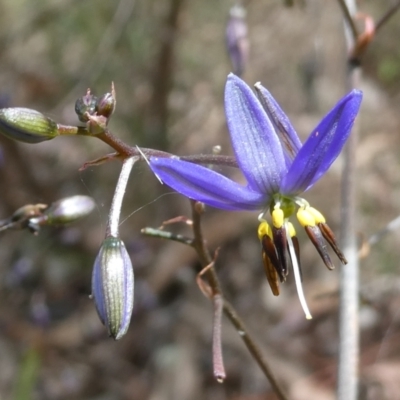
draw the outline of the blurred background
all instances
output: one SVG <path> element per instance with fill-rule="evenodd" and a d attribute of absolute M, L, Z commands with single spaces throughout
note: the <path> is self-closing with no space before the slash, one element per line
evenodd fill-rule
<path fill-rule="evenodd" d="M 94 197 L 97 207 L 89 217 L 66 228 L 43 229 L 37 237 L 26 231 L 1 232 L 0 246 L 0 399 L 175 400 L 247 400 L 276 399 L 268 383 L 228 320 L 223 320 L 223 347 L 227 378 L 222 386 L 213 379 L 211 345 L 212 305 L 197 288 L 195 278 L 200 266 L 192 248 L 141 236 L 140 231 L 144 226 L 157 227 L 170 218 L 191 213 L 188 200 L 160 185 L 144 163 L 134 166 L 123 208 L 121 235 L 131 255 L 135 272 L 135 307 L 130 330 L 120 342 L 108 338 L 89 297 L 92 265 L 103 239 L 107 215 L 120 166 L 116 161 L 78 172 L 82 164 L 112 151 L 103 143 L 92 138 L 66 137 L 37 145 L 17 144 L 0 136 L 0 218 L 6 218 L 23 204 L 48 203 L 77 193 Z M 232 154 L 223 109 L 223 90 L 227 74 L 232 70 L 225 43 L 225 29 L 233 1 L 189 0 L 21 0 L 0 2 L 0 105 L 35 108 L 62 124 L 78 125 L 73 103 L 90 88 L 98 96 L 108 91 L 113 80 L 117 93 L 117 107 L 109 128 L 127 143 L 171 151 L 179 155 L 211 152 L 214 145 L 222 146 L 222 154 Z M 221 247 L 216 268 L 226 295 L 244 319 L 291 400 L 334 400 L 337 358 L 338 269 L 328 272 L 305 234 L 299 228 L 305 291 L 314 320 L 306 321 L 298 301 L 292 275 L 281 288 L 281 296 L 273 297 L 264 274 L 258 240 L 256 213 L 237 213 L 208 209 L 204 218 L 204 232 L 211 250 Z M 246 1 L 250 53 L 243 77 L 250 85 L 261 80 L 287 112 L 303 141 L 322 117 L 345 92 L 346 53 L 341 12 L 338 3 L 314 0 L 270 1 Z M 361 134 L 358 151 L 359 229 L 361 243 L 400 214 L 400 12 L 380 31 L 363 60 Z M 398 274 L 400 254 L 400 231 L 393 231 L 365 252 L 361 265 L 361 322 L 360 399 L 400 399 L 400 279 Z M 340 232 L 340 158 L 326 176 L 305 196 L 310 203 L 325 214 L 334 232 Z M 359 1 L 360 10 L 378 19 L 393 1 Z M 174 232 L 190 235 L 187 226 L 175 225 Z M 225 171 L 233 177 L 238 171 Z"/>

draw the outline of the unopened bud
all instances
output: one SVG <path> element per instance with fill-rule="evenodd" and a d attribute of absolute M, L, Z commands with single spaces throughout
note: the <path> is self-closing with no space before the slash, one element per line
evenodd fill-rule
<path fill-rule="evenodd" d="M 106 93 L 98 99 L 97 104 L 97 114 L 105 117 L 108 118 L 112 115 L 115 109 L 116 103 L 115 97 L 114 97 L 112 93 Z"/>
<path fill-rule="evenodd" d="M 52 139 L 59 134 L 56 122 L 36 110 L 25 108 L 4 108 L 0 110 L 0 132 L 10 139 L 33 144 Z"/>
<path fill-rule="evenodd" d="M 82 195 L 73 196 L 61 199 L 51 204 L 49 208 L 45 210 L 44 215 L 44 220 L 42 224 L 49 225 L 63 225 L 72 222 L 85 216 L 92 212 L 95 206 L 95 202 L 91 197 Z"/>
<path fill-rule="evenodd" d="M 97 97 L 91 94 L 90 88 L 89 90 L 88 88 L 86 95 L 76 100 L 75 107 L 75 111 L 78 116 L 79 120 L 83 122 L 87 122 L 89 120 L 88 115 L 94 115 L 96 111 L 97 101 Z"/>
<path fill-rule="evenodd" d="M 105 239 L 95 261 L 92 276 L 92 292 L 98 314 L 103 324 L 107 327 L 109 335 L 116 340 L 120 339 L 126 332 L 129 326 L 133 307 L 134 280 L 132 264 L 128 253 L 123 242 L 118 238 L 109 236 Z"/>
<path fill-rule="evenodd" d="M 234 73 L 240 77 L 243 73 L 248 61 L 249 53 L 249 43 L 247 35 L 247 27 L 245 19 L 246 13 L 245 9 L 238 5 L 235 6 L 230 9 L 230 15 L 226 29 L 226 40 L 228 51 L 232 64 Z"/>

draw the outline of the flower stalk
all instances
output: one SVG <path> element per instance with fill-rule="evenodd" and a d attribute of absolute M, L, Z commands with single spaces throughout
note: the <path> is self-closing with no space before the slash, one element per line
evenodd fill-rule
<path fill-rule="evenodd" d="M 117 183 L 112 202 L 106 232 L 106 237 L 95 260 L 92 276 L 92 289 L 93 297 L 100 320 L 107 328 L 109 335 L 117 340 L 124 336 L 128 329 L 133 308 L 134 280 L 132 264 L 128 253 L 123 242 L 119 237 L 119 222 L 123 198 L 125 193 L 128 180 L 133 166 L 138 159 L 137 157 L 132 157 L 124 160 L 119 178 Z"/>

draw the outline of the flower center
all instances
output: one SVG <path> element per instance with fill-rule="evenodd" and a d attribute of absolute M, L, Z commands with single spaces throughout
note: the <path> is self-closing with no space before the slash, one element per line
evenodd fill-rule
<path fill-rule="evenodd" d="M 327 224 L 323 215 L 317 210 L 309 205 L 307 201 L 298 197 L 288 197 L 278 194 L 273 197 L 268 209 L 272 222 L 271 227 L 266 220 L 266 211 L 259 216 L 260 224 L 258 228 L 258 234 L 262 247 L 263 262 L 268 281 L 274 295 L 280 295 L 279 282 L 285 283 L 290 264 L 293 268 L 299 299 L 308 320 L 312 318 L 305 300 L 301 282 L 302 278 L 300 263 L 300 249 L 295 229 L 289 219 L 295 213 L 300 224 L 304 227 L 307 234 L 317 250 L 325 264 L 331 271 L 334 267 L 327 250 L 327 242 L 337 255 L 342 263 L 346 265 L 347 261 L 338 246 L 333 233 Z"/>

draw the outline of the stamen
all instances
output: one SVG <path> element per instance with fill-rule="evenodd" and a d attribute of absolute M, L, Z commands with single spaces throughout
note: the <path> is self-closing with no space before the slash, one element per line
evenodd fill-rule
<path fill-rule="evenodd" d="M 281 269 L 284 276 L 287 276 L 289 271 L 288 264 L 287 250 L 288 246 L 287 241 L 287 231 L 285 227 L 282 222 L 281 228 L 272 227 L 273 238 L 273 242 L 275 247 Z"/>
<path fill-rule="evenodd" d="M 288 246 L 290 254 L 292 260 L 292 264 L 295 278 L 296 287 L 299 299 L 307 320 L 308 319 L 313 319 L 308 308 L 304 294 L 302 286 L 300 271 L 292 239 L 290 236 L 288 222 L 285 222 L 285 228 L 287 232 L 287 236 Z"/>
<path fill-rule="evenodd" d="M 278 258 L 277 250 L 276 249 L 273 241 L 271 237 L 267 235 L 266 235 L 261 238 L 261 244 L 264 252 L 272 263 L 276 270 L 279 276 L 281 282 L 283 282 L 287 279 L 284 273 L 282 264 Z"/>
<path fill-rule="evenodd" d="M 304 199 L 300 197 L 294 197 L 293 200 L 299 207 L 301 207 L 305 208 L 310 207 L 310 204 Z"/>
<path fill-rule="evenodd" d="M 274 296 L 279 296 L 280 292 L 279 286 L 278 275 L 275 267 L 268 256 L 264 250 L 262 253 L 264 269 L 267 277 L 268 282 L 270 286 Z"/>

